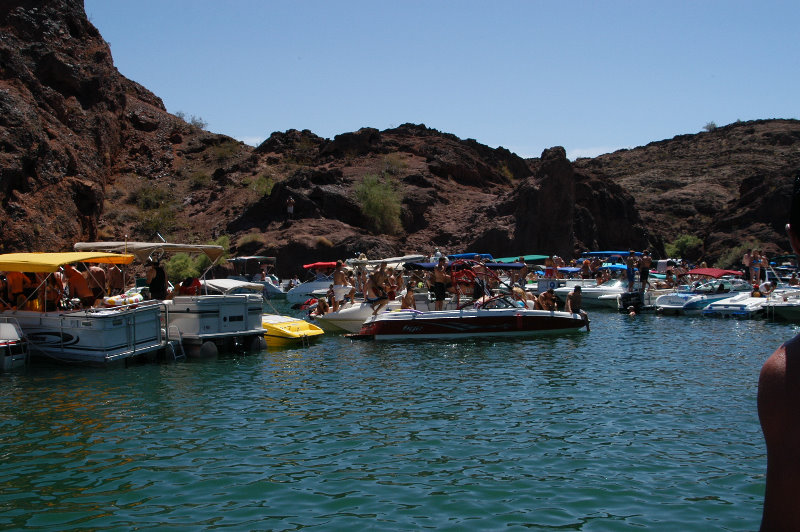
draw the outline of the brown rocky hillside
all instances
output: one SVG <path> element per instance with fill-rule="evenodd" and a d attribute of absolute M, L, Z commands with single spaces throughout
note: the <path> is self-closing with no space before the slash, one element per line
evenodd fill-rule
<path fill-rule="evenodd" d="M 799 171 L 798 149 L 800 122 L 781 120 L 748 122 L 572 163 L 559 146 L 546 150 L 540 158 L 525 160 L 502 148 L 495 149 L 420 125 L 409 124 L 383 131 L 367 128 L 325 139 L 306 131 L 275 132 L 258 148 L 203 130 L 167 112 L 160 98 L 116 71 L 108 44 L 88 20 L 80 0 L 7 0 L 0 8 L 0 212 L 2 251 L 68 250 L 74 242 L 89 239 L 154 239 L 157 233 L 177 242 L 206 242 L 228 235 L 232 253 L 277 255 L 281 275 L 293 274 L 303 262 L 341 258 L 361 251 L 373 256 L 432 251 L 437 246 L 448 252 L 477 251 L 503 256 L 527 253 L 557 253 L 568 257 L 583 249 L 648 247 L 663 255 L 665 243 L 686 232 L 703 237 L 705 257 L 713 261 L 739 242 L 756 239 L 775 252 L 787 246 L 780 229 L 787 216 L 789 181 Z M 358 194 L 376 190 L 376 185 L 386 187 L 376 207 L 365 207 Z M 291 196 L 296 201 L 294 218 L 287 220 L 285 202 Z"/>

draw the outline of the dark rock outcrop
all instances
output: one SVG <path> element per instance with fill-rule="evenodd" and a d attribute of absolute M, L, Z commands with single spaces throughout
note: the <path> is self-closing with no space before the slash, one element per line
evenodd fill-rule
<path fill-rule="evenodd" d="M 774 253 L 789 248 L 783 234 L 791 179 L 800 172 L 800 121 L 768 120 L 733 124 L 709 132 L 675 138 L 572 163 L 560 147 L 545 150 L 540 158 L 525 160 L 503 148 L 493 148 L 415 123 L 381 131 L 368 127 L 327 140 L 307 130 L 275 132 L 256 149 L 225 136 L 210 133 L 167 112 L 160 98 L 116 71 L 108 44 L 87 19 L 81 0 L 8 0 L 0 6 L 0 222 L 0 251 L 67 250 L 76 241 L 88 239 L 151 239 L 158 233 L 176 241 L 206 242 L 229 234 L 233 250 L 277 256 L 280 275 L 294 274 L 303 262 L 344 258 L 361 251 L 371 256 L 432 252 L 435 245 L 448 252 L 477 251 L 502 255 L 556 253 L 568 257 L 583 249 L 647 247 L 662 255 L 665 244 L 684 233 L 702 237 L 704 258 L 712 263 L 743 242 L 755 243 Z M 363 212 L 357 193 L 366 176 L 377 176 L 387 203 L 377 213 L 398 217 L 390 234 L 381 234 L 373 216 Z M 295 217 L 288 219 L 285 204 L 289 195 L 295 199 Z"/>

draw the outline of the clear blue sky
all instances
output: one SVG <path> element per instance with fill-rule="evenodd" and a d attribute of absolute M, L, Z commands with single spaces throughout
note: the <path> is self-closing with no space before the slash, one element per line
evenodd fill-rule
<path fill-rule="evenodd" d="M 365 127 L 388 128 L 407 122 L 418 123 L 495 147 L 503 146 L 524 157 L 538 157 L 544 148 L 564 145 L 570 158 L 589 156 L 701 131 L 709 121 L 721 126 L 735 121 L 770 118 L 800 118 L 800 40 L 798 36 L 800 1 L 665 1 L 476 1 L 412 0 L 398 1 L 137 0 L 133 1 L 85 0 L 86 14 L 109 43 L 117 70 L 162 97 L 168 111 L 203 118 L 209 129 L 256 145 L 275 131 L 304 128 L 326 138 Z"/>

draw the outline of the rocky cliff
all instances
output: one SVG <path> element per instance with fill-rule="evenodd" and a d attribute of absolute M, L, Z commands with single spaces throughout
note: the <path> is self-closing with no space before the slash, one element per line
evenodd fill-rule
<path fill-rule="evenodd" d="M 167 113 L 159 98 L 115 70 L 109 46 L 87 19 L 81 0 L 9 0 L 0 7 L 0 213 L 2 252 L 69 249 L 75 241 L 101 239 L 153 239 L 157 233 L 175 241 L 206 242 L 229 234 L 233 254 L 275 254 L 285 276 L 303 262 L 341 258 L 361 251 L 373 256 L 432 251 L 437 246 L 448 252 L 481 251 L 501 256 L 528 253 L 556 253 L 567 257 L 582 249 L 648 247 L 663 255 L 665 243 L 684 233 L 702 236 L 705 256 L 712 261 L 738 242 L 755 239 L 776 251 L 787 247 L 780 230 L 788 210 L 787 186 L 798 170 L 798 122 L 781 120 L 749 122 L 572 163 L 559 146 L 546 150 L 540 158 L 525 160 L 502 148 L 495 149 L 420 125 L 409 124 L 383 131 L 366 128 L 325 140 L 308 131 L 275 132 L 256 149 L 225 136 L 210 133 Z M 379 191 L 378 209 L 366 206 L 364 197 Z M 294 217 L 288 218 L 285 205 L 290 195 L 295 201 Z"/>

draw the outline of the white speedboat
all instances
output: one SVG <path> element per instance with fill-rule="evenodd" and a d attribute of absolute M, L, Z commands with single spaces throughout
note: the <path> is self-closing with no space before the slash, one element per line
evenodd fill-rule
<path fill-rule="evenodd" d="M 795 322 L 800 322 L 800 290 L 795 286 L 787 288 L 780 297 L 773 297 L 769 299 L 765 306 L 765 311 L 768 318 L 775 318 Z"/>
<path fill-rule="evenodd" d="M 263 348 L 263 330 L 261 323 L 263 299 L 260 294 L 214 294 L 202 293 L 198 295 L 178 295 L 163 301 L 162 324 L 170 340 L 178 337 L 190 356 L 214 356 L 222 349 L 226 351 L 237 349 L 256 351 Z M 163 242 L 87 242 L 74 244 L 75 250 L 88 250 L 132 253 L 142 262 L 152 259 L 158 260 L 166 253 L 204 254 L 212 263 L 206 271 L 210 270 L 223 253 L 223 247 L 215 245 L 176 244 Z"/>
<path fill-rule="evenodd" d="M 327 291 L 333 283 L 332 275 L 336 266 L 336 262 L 316 262 L 302 266 L 307 270 L 311 277 L 308 281 L 303 282 L 293 287 L 286 292 L 286 298 L 288 302 L 294 305 L 301 304 L 310 299 L 315 297 L 314 292 L 320 293 L 322 290 Z"/>
<path fill-rule="evenodd" d="M 576 285 L 581 286 L 582 304 L 583 308 L 616 308 L 617 304 L 617 296 L 627 291 L 627 282 L 620 279 L 613 279 L 598 286 L 595 280 L 587 279 L 567 279 L 564 286 L 559 287 L 554 290 L 557 297 L 563 302 Z"/>
<path fill-rule="evenodd" d="M 754 297 L 748 292 L 743 292 L 736 295 L 710 303 L 702 311 L 702 316 L 713 317 L 721 317 L 752 318 L 757 317 L 765 313 L 765 307 L 772 294 L 768 297 L 762 296 Z"/>
<path fill-rule="evenodd" d="M 4 310 L 0 315 L 0 322 L 18 324 L 27 341 L 31 357 L 63 362 L 103 366 L 133 358 L 154 356 L 166 346 L 161 325 L 161 303 L 154 301 L 120 305 L 108 308 L 60 309 L 42 309 L 41 300 L 31 295 L 23 307 Z M 67 253 L 20 253 L 0 255 L 0 271 L 28 272 L 51 275 L 64 265 L 76 263 L 127 264 L 134 260 L 133 255 L 101 252 L 71 252 Z M 44 292 L 42 300 L 48 301 L 48 285 L 46 277 L 37 289 Z"/>
<path fill-rule="evenodd" d="M 316 315 L 312 316 L 315 322 L 326 332 L 335 332 L 340 333 L 344 332 L 355 333 L 359 332 L 363 323 L 373 315 L 373 308 L 370 303 L 357 301 L 351 304 L 347 304 L 336 311 L 327 313 L 323 315 Z M 400 309 L 400 301 L 395 300 L 388 303 L 380 312 Z"/>
<path fill-rule="evenodd" d="M 262 294 L 265 299 L 286 299 L 286 293 L 282 288 L 280 280 L 271 272 L 276 260 L 275 257 L 257 256 L 243 256 L 227 259 L 227 261 L 233 265 L 236 271 L 236 275 L 229 277 L 236 280 L 251 282 L 259 284 L 262 288 Z M 262 269 L 266 276 L 261 279 L 261 273 Z M 259 276 L 258 280 L 254 280 L 255 276 Z"/>
<path fill-rule="evenodd" d="M 655 301 L 656 310 L 666 314 L 698 313 L 711 303 L 729 298 L 740 293 L 749 293 L 753 287 L 745 281 L 738 279 L 719 279 L 702 284 L 693 289 L 669 292 L 658 297 Z"/>

